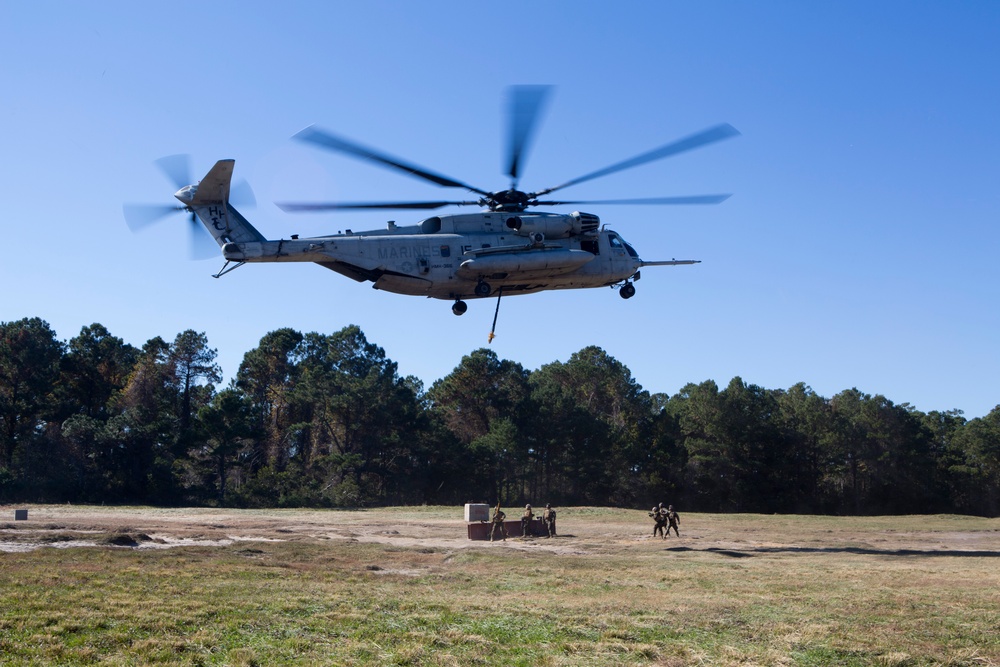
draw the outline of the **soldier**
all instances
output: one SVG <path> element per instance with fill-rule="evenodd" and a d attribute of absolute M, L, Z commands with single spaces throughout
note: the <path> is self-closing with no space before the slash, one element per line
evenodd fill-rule
<path fill-rule="evenodd" d="M 534 516 L 530 504 L 526 504 L 524 512 L 521 518 L 522 536 L 526 537 L 531 535 L 531 522 Z"/>
<path fill-rule="evenodd" d="M 666 511 L 666 518 L 668 522 L 666 530 L 666 536 L 669 536 L 670 529 L 673 528 L 676 536 L 679 537 L 679 532 L 678 528 L 679 522 L 679 514 L 674 509 L 671 504 Z"/>
<path fill-rule="evenodd" d="M 556 512 L 549 503 L 547 503 L 542 517 L 547 529 L 548 537 L 551 538 L 556 534 Z"/>
<path fill-rule="evenodd" d="M 666 538 L 663 534 L 664 528 L 667 522 L 665 514 L 661 511 L 662 507 L 658 506 L 654 506 L 648 514 L 654 521 L 654 526 L 653 535 L 655 538 L 658 532 L 660 536 Z"/>
<path fill-rule="evenodd" d="M 493 513 L 490 540 L 492 542 L 498 529 L 504 541 L 506 541 L 507 533 L 504 523 L 506 515 L 500 508 L 500 504 L 499 501 Z"/>

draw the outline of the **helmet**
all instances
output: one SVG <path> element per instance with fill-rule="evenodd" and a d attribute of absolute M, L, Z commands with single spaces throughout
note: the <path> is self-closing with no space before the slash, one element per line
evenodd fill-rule
<path fill-rule="evenodd" d="M 531 509 L 531 505 L 530 504 L 526 504 L 525 509 Z"/>
<path fill-rule="evenodd" d="M 550 503 L 546 503 L 545 507 L 548 509 L 552 508 L 551 507 Z"/>
<path fill-rule="evenodd" d="M 662 508 L 663 507 L 663 503 L 661 501 L 658 505 L 659 508 Z"/>

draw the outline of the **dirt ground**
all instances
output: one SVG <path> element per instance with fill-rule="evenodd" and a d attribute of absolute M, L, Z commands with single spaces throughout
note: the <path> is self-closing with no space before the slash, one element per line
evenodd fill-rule
<path fill-rule="evenodd" d="M 13 521 L 15 508 L 0 506 L 0 552 L 22 552 L 44 547 L 128 547 L 142 549 L 163 549 L 181 546 L 223 546 L 238 542 L 294 541 L 311 542 L 342 540 L 390 544 L 402 547 L 487 548 L 541 549 L 562 553 L 580 552 L 579 548 L 562 536 L 553 539 L 511 539 L 494 543 L 469 540 L 462 507 L 451 510 L 456 518 L 446 518 L 449 511 L 436 508 L 424 511 L 392 508 L 372 510 L 225 510 L 197 508 L 169 509 L 47 505 L 43 506 L 20 506 L 15 509 L 28 508 L 28 521 Z"/>
<path fill-rule="evenodd" d="M 223 546 L 239 542 L 295 541 L 317 543 L 340 540 L 389 544 L 406 548 L 493 548 L 548 551 L 563 554 L 605 552 L 642 543 L 678 550 L 716 551 L 728 555 L 748 555 L 752 553 L 838 551 L 898 555 L 935 553 L 1000 556 L 1000 520 L 953 516 L 849 518 L 774 517 L 763 515 L 713 515 L 689 514 L 682 517 L 681 536 L 662 540 L 651 537 L 651 525 L 643 511 L 596 508 L 560 508 L 557 538 L 512 538 L 494 543 L 469 540 L 462 507 L 386 508 L 367 510 L 243 510 L 192 508 L 104 507 L 59 505 L 0 506 L 0 552 L 23 552 L 41 548 L 87 547 L 161 549 L 183 546 Z M 28 509 L 28 521 L 14 521 L 15 509 Z"/>

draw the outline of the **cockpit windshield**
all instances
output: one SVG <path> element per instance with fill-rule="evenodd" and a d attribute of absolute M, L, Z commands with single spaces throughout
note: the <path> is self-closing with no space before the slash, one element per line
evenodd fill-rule
<path fill-rule="evenodd" d="M 637 259 L 638 257 L 637 252 L 627 242 L 623 241 L 620 237 L 613 233 L 608 235 L 609 243 L 612 249 L 623 249 L 632 257 Z"/>

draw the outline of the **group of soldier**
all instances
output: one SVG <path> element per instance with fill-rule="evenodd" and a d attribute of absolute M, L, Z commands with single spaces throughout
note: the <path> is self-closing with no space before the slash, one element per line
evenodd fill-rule
<path fill-rule="evenodd" d="M 674 509 L 673 505 L 664 506 L 662 502 L 652 508 L 648 514 L 654 521 L 653 537 L 659 536 L 664 539 L 668 538 L 672 529 L 679 538 L 679 515 Z M 505 542 L 508 535 L 505 525 L 506 513 L 502 511 L 498 502 L 493 512 L 491 522 L 490 541 L 493 541 L 498 534 Z M 556 535 L 556 511 L 547 503 L 541 517 L 547 531 L 547 537 L 552 537 Z M 526 504 L 520 520 L 521 526 L 521 536 L 526 537 L 532 536 L 532 525 L 535 515 L 530 504 Z"/>
<path fill-rule="evenodd" d="M 672 528 L 678 538 L 679 536 L 679 515 L 674 509 L 672 505 L 668 505 L 665 509 L 662 502 L 654 506 L 648 514 L 654 521 L 653 537 L 659 534 L 664 540 L 668 537 Z"/>
<path fill-rule="evenodd" d="M 499 502 L 493 512 L 490 536 L 491 543 L 498 533 L 505 542 L 508 535 L 504 522 L 507 516 L 500 508 Z M 547 503 L 542 514 L 542 519 L 547 531 L 547 537 L 551 538 L 556 535 L 556 511 Z M 531 526 L 535 515 L 530 504 L 526 504 L 524 511 L 521 517 L 521 536 L 526 537 L 532 536 Z"/>

